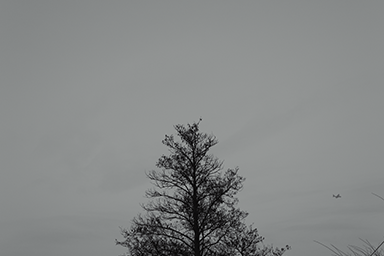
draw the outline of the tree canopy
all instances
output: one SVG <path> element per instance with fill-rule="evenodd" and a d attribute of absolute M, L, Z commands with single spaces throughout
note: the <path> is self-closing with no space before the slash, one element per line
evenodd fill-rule
<path fill-rule="evenodd" d="M 209 150 L 218 143 L 216 137 L 199 131 L 200 121 L 192 124 L 174 126 L 178 140 L 172 135 L 166 135 L 162 143 L 168 147 L 170 154 L 161 156 L 156 165 L 159 169 L 148 172 L 147 177 L 152 181 L 154 188 L 147 190 L 146 197 L 150 199 L 149 203 L 141 205 L 146 214 L 140 214 L 133 219 L 130 229 L 120 229 L 124 240 L 120 241 L 116 240 L 116 244 L 120 245 L 129 249 L 127 255 L 136 256 L 247 256 L 281 255 L 290 247 L 276 248 L 269 246 L 261 246 L 264 238 L 258 234 L 258 230 L 251 225 L 247 226 L 244 221 L 248 213 L 237 208 L 238 199 L 234 196 L 243 188 L 244 178 L 238 175 L 238 168 L 223 170 L 223 162 L 211 154 L 209 154 Z"/>

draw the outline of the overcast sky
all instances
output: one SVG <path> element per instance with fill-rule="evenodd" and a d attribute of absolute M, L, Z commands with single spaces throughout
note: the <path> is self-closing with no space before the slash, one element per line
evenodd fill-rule
<path fill-rule="evenodd" d="M 384 1 L 103 1 L 93 0 L 73 1 L 3 0 L 0 4 L 0 243 L 1 256 L 116 256 L 126 251 L 124 247 L 115 246 L 115 239 L 121 239 L 119 227 L 129 227 L 131 219 L 142 211 L 139 204 L 145 202 L 144 192 L 151 187 L 144 172 L 154 169 L 157 159 L 168 150 L 160 143 L 165 134 L 174 134 L 173 125 L 191 123 L 202 117 L 201 131 L 216 134 L 219 143 L 212 151 L 229 168 L 239 166 L 241 175 L 247 179 L 239 196 L 241 209 L 249 212 L 248 221 L 254 223 L 267 244 L 293 246 L 286 256 L 324 256 L 332 253 L 312 240 L 346 249 L 347 244 L 362 245 L 360 238 L 367 239 L 377 246 L 384 238 L 384 202 L 370 193 L 384 196 L 384 47 Z M 342 198 L 336 199 L 331 196 L 339 193 Z"/>

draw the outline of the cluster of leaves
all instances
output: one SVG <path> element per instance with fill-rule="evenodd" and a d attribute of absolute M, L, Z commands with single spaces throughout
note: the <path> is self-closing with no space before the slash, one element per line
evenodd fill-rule
<path fill-rule="evenodd" d="M 280 256 L 290 247 L 278 248 L 270 246 L 261 246 L 264 238 L 259 235 L 257 229 L 244 223 L 248 213 L 237 208 L 238 199 L 234 196 L 242 189 L 244 178 L 238 175 L 238 168 L 229 169 L 222 173 L 222 162 L 207 152 L 218 142 L 215 136 L 199 132 L 199 122 L 188 126 L 176 125 L 175 129 L 180 140 L 176 141 L 172 135 L 164 137 L 163 144 L 168 147 L 171 155 L 161 157 L 156 165 L 160 170 L 147 173 L 155 188 L 148 190 L 145 195 L 150 199 L 150 202 L 142 206 L 146 213 L 133 219 L 131 229 L 121 229 L 124 241 L 116 241 L 117 244 L 126 247 L 131 256 L 230 256 Z"/>

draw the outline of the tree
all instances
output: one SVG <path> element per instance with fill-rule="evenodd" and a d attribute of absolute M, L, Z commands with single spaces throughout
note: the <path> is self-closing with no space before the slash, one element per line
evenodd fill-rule
<path fill-rule="evenodd" d="M 238 168 L 228 169 L 223 173 L 223 162 L 207 152 L 218 143 L 215 136 L 199 132 L 200 121 L 187 126 L 181 125 L 174 126 L 180 140 L 176 141 L 173 135 L 166 135 L 162 143 L 169 148 L 170 155 L 161 157 L 156 165 L 161 171 L 150 171 L 147 175 L 155 187 L 147 191 L 146 195 L 151 201 L 141 207 L 147 212 L 144 216 L 139 214 L 133 221 L 130 229 L 120 229 L 124 240 L 120 241 L 116 240 L 116 244 L 126 247 L 130 253 L 126 255 L 139 256 L 248 256 L 282 255 L 289 246 L 280 249 L 269 246 L 260 247 L 264 238 L 259 235 L 257 229 L 246 225 L 244 221 L 248 214 L 236 207 L 238 200 L 235 196 L 243 187 L 244 178 L 238 175 Z"/>

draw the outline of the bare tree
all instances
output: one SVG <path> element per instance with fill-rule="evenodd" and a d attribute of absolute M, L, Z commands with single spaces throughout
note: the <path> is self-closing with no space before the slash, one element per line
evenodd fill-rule
<path fill-rule="evenodd" d="M 259 235 L 257 229 L 250 226 L 246 226 L 244 222 L 248 214 L 236 207 L 238 200 L 235 195 L 242 189 L 244 178 L 238 175 L 238 168 L 230 169 L 223 172 L 223 162 L 207 152 L 218 143 L 215 136 L 199 132 L 200 121 L 191 125 L 175 125 L 175 129 L 180 140 L 176 141 L 173 135 L 166 135 L 162 143 L 169 148 L 170 155 L 161 157 L 156 165 L 161 171 L 150 171 L 147 175 L 155 187 L 145 192 L 150 202 L 142 206 L 146 213 L 133 219 L 131 228 L 120 230 L 125 240 L 121 241 L 116 240 L 117 244 L 126 247 L 128 251 L 127 255 L 138 256 L 237 256 L 282 255 L 288 246 L 284 248 L 260 247 L 264 238 Z"/>

